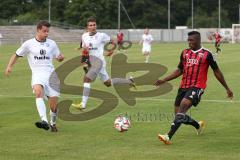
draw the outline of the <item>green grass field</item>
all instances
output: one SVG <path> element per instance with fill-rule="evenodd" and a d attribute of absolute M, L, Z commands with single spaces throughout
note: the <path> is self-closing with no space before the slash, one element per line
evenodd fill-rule
<path fill-rule="evenodd" d="M 55 159 L 62 160 L 71 160 L 75 159 L 92 160 L 96 159 L 101 160 L 121 160 L 125 159 L 132 160 L 174 160 L 178 159 L 191 160 L 200 160 L 213 159 L 220 160 L 233 159 L 238 160 L 240 157 L 240 140 L 239 135 L 240 131 L 239 118 L 240 113 L 239 104 L 239 79 L 240 73 L 238 67 L 240 60 L 239 52 L 240 48 L 240 44 L 222 44 L 223 53 L 217 56 L 218 63 L 229 85 L 232 89 L 235 97 L 232 102 L 226 99 L 226 93 L 224 89 L 215 78 L 210 68 L 208 76 L 208 86 L 197 108 L 192 108 L 190 112 L 191 116 L 197 120 L 203 120 L 207 123 L 203 134 L 199 136 L 196 135 L 195 129 L 189 126 L 182 126 L 172 140 L 172 144 L 168 146 L 165 145 L 157 139 L 157 134 L 168 132 L 172 119 L 173 105 L 177 90 L 180 82 L 180 78 L 169 82 L 173 85 L 173 90 L 166 94 L 157 97 L 137 98 L 137 104 L 134 106 L 129 106 L 119 98 L 118 106 L 110 112 L 97 118 L 86 121 L 66 121 L 59 119 L 58 122 L 59 133 L 54 133 L 38 129 L 33 125 L 39 118 L 35 105 L 35 99 L 30 86 L 31 75 L 26 58 L 20 59 L 14 67 L 12 74 L 7 78 L 0 74 L 0 160 L 7 160 L 17 159 L 28 160 L 51 160 Z M 150 62 L 165 65 L 168 69 L 167 73 L 172 72 L 178 64 L 180 52 L 187 46 L 185 43 L 176 43 L 172 44 L 154 44 L 152 50 Z M 116 131 L 113 127 L 113 122 L 116 116 L 121 113 L 127 113 L 131 118 L 132 127 L 127 132 L 121 133 Z M 4 45 L 0 47 L 0 68 L 2 74 L 11 55 L 17 49 L 18 45 Z M 141 53 L 141 45 L 134 45 L 128 52 L 128 63 L 140 63 L 144 62 L 144 58 Z M 81 86 L 83 73 L 82 68 L 78 68 L 71 73 L 64 82 L 72 85 Z M 65 55 L 65 62 L 78 55 L 78 51 L 73 50 L 77 47 L 77 44 L 60 44 L 60 49 Z M 114 88 L 106 88 L 99 79 L 92 86 L 93 89 L 98 89 L 112 94 L 119 97 Z M 81 96 L 63 94 L 60 100 L 67 99 L 76 101 L 80 100 Z M 90 111 L 101 102 L 96 99 L 90 98 L 88 105 Z M 139 90 L 145 90 L 154 89 L 154 86 L 139 86 Z M 203 46 L 211 50 L 215 50 L 212 44 L 204 44 Z M 142 72 L 130 73 L 135 76 L 140 76 Z M 112 57 L 107 59 L 107 63 L 111 64 Z M 62 64 L 55 62 L 56 67 Z M 152 118 L 151 115 L 157 115 L 157 118 Z"/>

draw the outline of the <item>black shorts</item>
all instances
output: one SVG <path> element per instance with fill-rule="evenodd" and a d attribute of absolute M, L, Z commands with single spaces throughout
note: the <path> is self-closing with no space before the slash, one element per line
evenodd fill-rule
<path fill-rule="evenodd" d="M 204 90 L 200 88 L 193 87 L 191 88 L 186 88 L 188 89 L 183 88 L 179 88 L 175 101 L 175 106 L 180 106 L 180 104 L 183 98 L 185 98 L 191 101 L 193 106 L 197 106 L 201 99 L 201 96 L 204 92 Z"/>
<path fill-rule="evenodd" d="M 220 41 L 216 41 L 215 43 L 215 47 L 220 47 Z"/>
<path fill-rule="evenodd" d="M 82 55 L 81 58 L 81 63 L 85 63 L 89 65 L 90 67 L 89 56 L 86 56 Z"/>

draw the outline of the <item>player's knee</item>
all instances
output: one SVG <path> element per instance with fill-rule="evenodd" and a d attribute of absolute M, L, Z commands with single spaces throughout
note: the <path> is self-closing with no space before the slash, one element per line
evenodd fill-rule
<path fill-rule="evenodd" d="M 87 83 L 91 83 L 92 80 L 89 78 L 85 76 L 84 78 L 84 82 Z"/>
<path fill-rule="evenodd" d="M 42 92 L 39 90 L 34 90 L 35 96 L 37 98 L 42 98 L 43 96 Z"/>
<path fill-rule="evenodd" d="M 36 98 L 42 98 L 43 96 L 43 87 L 40 85 L 34 85 L 33 88 L 33 93 L 34 93 Z"/>
<path fill-rule="evenodd" d="M 177 113 L 175 117 L 174 122 L 176 124 L 180 124 L 184 122 L 185 120 L 185 114 L 181 113 Z"/>

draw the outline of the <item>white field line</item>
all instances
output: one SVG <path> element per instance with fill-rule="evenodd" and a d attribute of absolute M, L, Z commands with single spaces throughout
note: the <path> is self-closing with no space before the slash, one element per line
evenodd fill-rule
<path fill-rule="evenodd" d="M 227 100 L 210 99 L 203 99 L 205 100 L 200 100 L 204 102 L 209 102 L 224 103 L 240 103 L 240 100 L 231 100 L 225 99 Z M 165 101 L 169 102 L 172 101 L 172 102 L 176 99 L 156 98 L 137 98 L 137 101 Z M 7 98 L 34 98 L 35 96 L 19 95 L 0 95 L 0 99 Z M 81 95 L 77 96 L 63 96 L 59 98 L 66 99 L 81 99 Z M 129 98 L 128 100 L 130 100 Z"/>

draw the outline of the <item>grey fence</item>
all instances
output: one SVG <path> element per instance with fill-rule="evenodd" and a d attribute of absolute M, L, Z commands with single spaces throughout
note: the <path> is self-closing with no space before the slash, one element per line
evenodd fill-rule
<path fill-rule="evenodd" d="M 0 40 L 1 44 L 11 44 L 20 43 L 35 36 L 35 26 L 0 26 Z M 187 33 L 192 30 L 188 29 L 150 29 L 150 33 L 153 37 L 155 42 L 183 42 L 187 40 Z M 52 27 L 50 31 L 49 37 L 53 39 L 59 43 L 78 43 L 84 30 L 78 29 L 64 29 L 56 27 Z M 140 41 L 143 33 L 145 29 L 125 29 L 121 30 L 124 34 L 124 39 L 135 43 Z M 205 28 L 203 29 L 197 29 L 201 34 L 202 38 L 202 42 L 212 42 L 211 33 L 216 32 L 217 28 Z M 221 29 L 220 31 L 223 37 L 224 41 L 228 42 L 231 41 L 232 31 L 230 27 L 225 29 Z M 114 39 L 116 39 L 116 35 L 118 30 L 114 29 L 99 29 L 98 31 L 107 33 Z"/>

